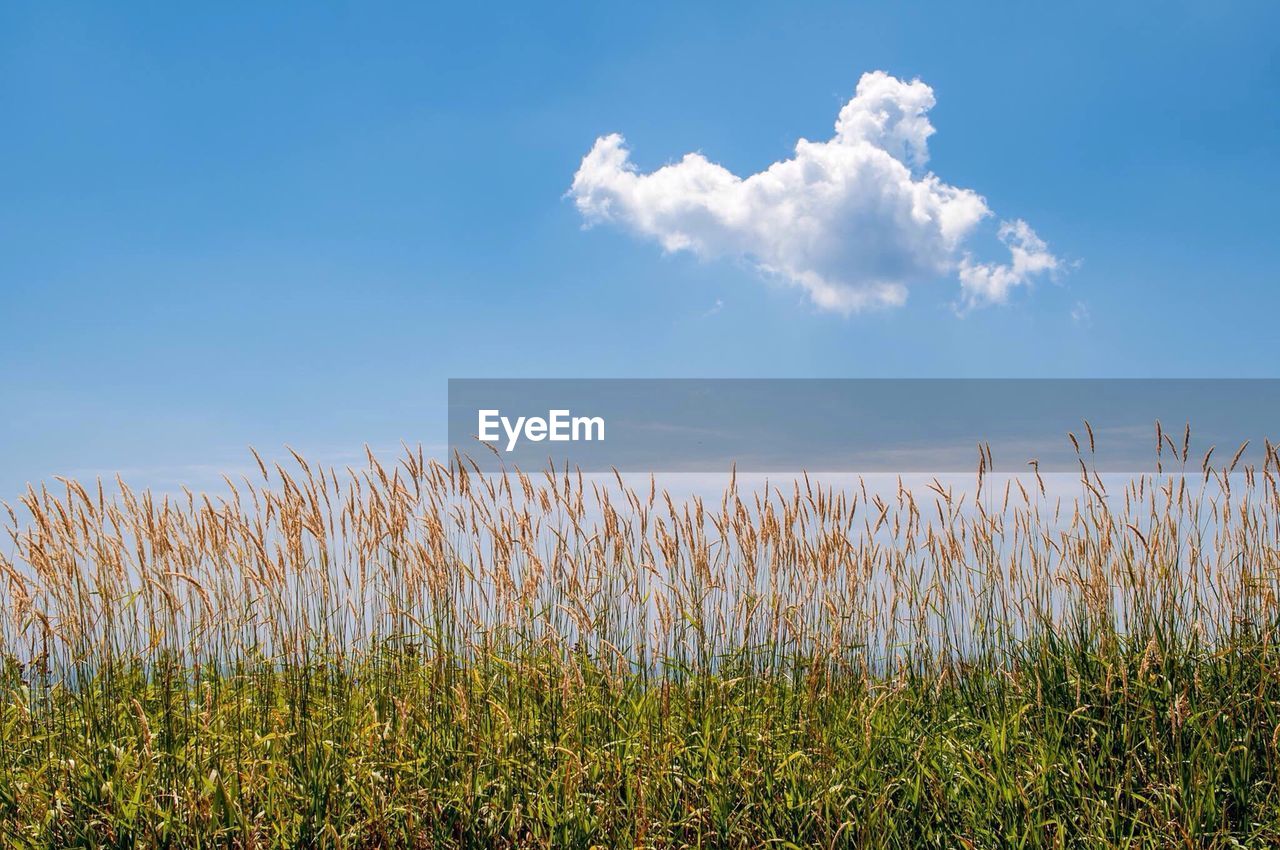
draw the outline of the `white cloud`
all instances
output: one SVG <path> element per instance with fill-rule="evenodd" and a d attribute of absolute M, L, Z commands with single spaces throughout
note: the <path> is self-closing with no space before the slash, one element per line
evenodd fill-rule
<path fill-rule="evenodd" d="M 1022 220 L 1002 222 L 998 236 L 1011 253 L 1008 263 L 977 262 L 965 243 L 992 213 L 983 197 L 971 190 L 948 185 L 927 169 L 928 139 L 935 131 L 926 115 L 935 102 L 932 89 L 921 81 L 905 82 L 878 71 L 862 75 L 854 97 L 840 111 L 832 139 L 822 142 L 798 141 L 794 156 L 742 179 L 696 152 L 645 175 L 632 164 L 623 137 L 617 133 L 598 138 L 575 175 L 569 192 L 588 225 L 606 222 L 655 240 L 668 252 L 688 251 L 705 258 L 745 258 L 763 272 L 802 288 L 818 307 L 847 314 L 867 307 L 902 305 L 910 286 L 954 275 L 960 282 L 962 307 L 1007 300 L 1010 291 L 1062 266 L 1041 238 Z"/>
<path fill-rule="evenodd" d="M 1082 301 L 1076 301 L 1070 312 L 1070 316 L 1075 323 L 1088 326 L 1087 325 L 1091 324 L 1091 314 L 1088 304 Z"/>
<path fill-rule="evenodd" d="M 1005 302 L 1011 289 L 1027 283 L 1036 276 L 1057 271 L 1062 262 L 1049 251 L 1047 245 L 1024 220 L 1002 221 L 997 237 L 1009 248 L 1011 258 L 1010 263 L 976 263 L 966 252 L 959 264 L 958 271 L 965 307 L 971 307 L 982 303 Z"/>

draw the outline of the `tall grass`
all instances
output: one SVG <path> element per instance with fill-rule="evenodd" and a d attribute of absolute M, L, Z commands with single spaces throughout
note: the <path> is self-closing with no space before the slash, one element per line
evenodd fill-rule
<path fill-rule="evenodd" d="M 558 471 L 483 477 L 464 463 L 438 464 L 415 452 L 341 473 L 296 461 L 226 485 L 226 495 L 168 497 L 72 482 L 28 492 L 10 512 L 11 554 L 0 557 L 0 838 L 4 847 L 1221 847 L 1280 844 L 1280 489 L 1280 454 L 1270 445 L 1258 469 L 1189 459 L 1187 441 L 1157 436 L 1167 473 L 1135 477 L 1110 494 L 1084 451 L 1071 498 L 1051 497 L 1039 475 L 994 478 L 984 450 L 976 485 L 961 496 L 940 483 L 883 495 L 863 484 L 840 489 L 805 479 L 751 492 L 731 482 L 715 502 Z"/>

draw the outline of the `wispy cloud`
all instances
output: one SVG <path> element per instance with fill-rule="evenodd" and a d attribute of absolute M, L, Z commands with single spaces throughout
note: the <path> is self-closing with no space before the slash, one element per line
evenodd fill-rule
<path fill-rule="evenodd" d="M 600 137 L 581 163 L 569 192 L 587 224 L 610 223 L 659 243 L 666 252 L 688 251 L 706 258 L 743 257 L 763 273 L 802 288 L 817 307 L 842 313 L 905 303 L 910 286 L 950 276 L 960 281 L 960 308 L 1007 301 L 1011 291 L 1061 267 L 1061 262 L 1024 220 L 1002 221 L 998 235 L 1010 254 L 1007 263 L 977 260 L 967 244 L 981 222 L 993 214 L 984 198 L 975 191 L 950 185 L 928 170 L 928 138 L 935 132 L 926 114 L 935 104 L 933 89 L 919 80 L 906 82 L 878 71 L 862 75 L 854 97 L 840 111 L 831 140 L 797 142 L 794 156 L 743 179 L 696 152 L 648 174 L 638 171 L 620 133 Z"/>
<path fill-rule="evenodd" d="M 1082 301 L 1076 301 L 1070 312 L 1070 316 L 1075 323 L 1086 326 L 1091 323 L 1091 314 L 1088 304 Z"/>

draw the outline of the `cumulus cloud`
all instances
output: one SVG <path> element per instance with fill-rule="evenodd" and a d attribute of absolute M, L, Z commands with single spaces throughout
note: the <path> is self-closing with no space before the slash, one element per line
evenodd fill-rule
<path fill-rule="evenodd" d="M 1002 221 L 997 234 L 1009 253 L 1008 262 L 978 261 L 967 244 L 982 221 L 993 215 L 984 198 L 972 190 L 949 185 L 928 170 L 928 139 L 935 131 L 927 116 L 935 101 L 932 89 L 920 80 L 905 82 L 878 70 L 862 75 L 853 98 L 839 112 L 833 137 L 826 141 L 799 140 L 793 156 L 743 179 L 696 152 L 647 174 L 633 165 L 623 137 L 617 133 L 598 138 L 576 173 L 569 193 L 587 224 L 609 223 L 658 242 L 668 252 L 687 251 L 704 258 L 744 258 L 762 272 L 802 288 L 818 307 L 847 314 L 868 307 L 904 304 L 910 286 L 951 276 L 960 282 L 959 308 L 1006 301 L 1011 291 L 1062 265 L 1024 220 Z"/>

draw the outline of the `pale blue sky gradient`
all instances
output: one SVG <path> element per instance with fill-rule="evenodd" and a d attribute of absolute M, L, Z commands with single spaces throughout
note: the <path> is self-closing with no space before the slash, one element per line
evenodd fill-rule
<path fill-rule="evenodd" d="M 274 450 L 286 443 L 327 459 L 350 457 L 364 444 L 443 443 L 447 377 L 1275 376 L 1280 305 L 1276 201 L 1280 183 L 1280 10 L 1274 3 L 986 4 L 595 4 L 536 9 L 529 4 L 435 7 L 418 4 L 6 4 L 0 19 L 0 499 L 49 476 L 125 469 L 142 483 L 243 464 L 248 443 Z M 954 280 L 914 289 L 905 308 L 845 316 L 817 311 L 796 289 L 763 283 L 748 266 L 672 255 L 607 226 L 585 231 L 565 190 L 597 135 L 624 132 L 637 164 L 648 170 L 695 150 L 743 175 L 790 154 L 797 137 L 824 138 L 865 70 L 924 79 L 936 93 L 930 167 L 950 183 L 978 190 L 1001 217 L 1024 218 L 1074 270 L 1000 305 L 956 317 Z"/>

